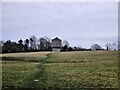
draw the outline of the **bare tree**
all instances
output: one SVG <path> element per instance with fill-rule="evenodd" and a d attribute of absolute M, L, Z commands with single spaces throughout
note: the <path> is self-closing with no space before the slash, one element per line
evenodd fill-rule
<path fill-rule="evenodd" d="M 106 50 L 118 50 L 118 44 L 119 46 L 118 42 L 114 42 L 112 43 L 108 43 L 104 46 L 108 49 Z"/>
<path fill-rule="evenodd" d="M 33 46 L 33 39 L 31 38 L 29 39 L 30 43 L 30 47 L 32 50 Z"/>
<path fill-rule="evenodd" d="M 118 48 L 118 44 L 115 42 L 113 42 L 112 45 L 113 50 L 117 50 Z"/>
<path fill-rule="evenodd" d="M 104 46 L 108 49 L 106 50 L 112 50 L 112 48 L 113 48 L 111 43 L 108 43 Z"/>
<path fill-rule="evenodd" d="M 109 43 L 108 43 L 105 45 L 107 51 L 108 49 L 109 51 Z"/>
<path fill-rule="evenodd" d="M 42 50 L 45 50 L 45 45 L 46 41 L 44 37 L 40 37 L 42 38 L 39 38 L 39 42 L 40 42 L 39 48 Z"/>
<path fill-rule="evenodd" d="M 63 45 L 65 45 L 69 46 L 69 42 L 65 40 L 63 41 Z"/>
<path fill-rule="evenodd" d="M 68 50 L 69 42 L 65 40 L 63 42 L 63 51 L 67 51 Z"/>
<path fill-rule="evenodd" d="M 42 37 L 40 38 L 39 39 L 39 48 L 42 50 L 48 50 L 51 45 L 50 40 L 50 38 L 46 37 Z"/>
<path fill-rule="evenodd" d="M 6 42 L 1 40 L 0 42 L 0 46 L 1 48 L 4 44 Z"/>
<path fill-rule="evenodd" d="M 36 42 L 37 44 L 37 39 L 34 35 L 30 37 L 32 38 L 28 39 L 30 40 L 31 47 L 32 49 L 36 49 L 37 45 Z"/>

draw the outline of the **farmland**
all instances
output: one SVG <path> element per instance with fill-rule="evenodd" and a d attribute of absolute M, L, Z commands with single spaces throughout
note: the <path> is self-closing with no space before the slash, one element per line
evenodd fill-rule
<path fill-rule="evenodd" d="M 118 88 L 118 52 L 116 51 L 86 51 L 78 52 L 80 51 L 76 52 L 60 52 L 56 53 L 50 52 L 39 52 L 25 53 L 21 53 L 1 54 L 0 57 L 2 57 L 2 72 L 3 88 L 35 88 L 46 89 L 50 89 L 61 88 L 59 89 L 66 88 L 68 89 L 71 88 Z"/>

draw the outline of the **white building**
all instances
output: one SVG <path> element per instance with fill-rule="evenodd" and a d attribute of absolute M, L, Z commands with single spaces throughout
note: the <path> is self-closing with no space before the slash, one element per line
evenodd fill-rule
<path fill-rule="evenodd" d="M 53 51 L 56 52 L 60 52 L 62 45 L 62 40 L 57 37 L 53 39 L 52 40 L 51 46 Z"/>

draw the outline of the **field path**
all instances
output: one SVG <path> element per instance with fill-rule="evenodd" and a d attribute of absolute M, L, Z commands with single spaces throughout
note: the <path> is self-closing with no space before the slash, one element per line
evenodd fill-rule
<path fill-rule="evenodd" d="M 46 67 L 44 65 L 45 60 L 48 59 L 50 54 L 51 54 L 53 53 L 48 53 L 45 58 L 44 57 L 41 61 L 40 59 L 40 63 L 36 66 L 36 71 L 32 74 L 30 75 L 26 78 L 25 79 L 23 83 L 22 81 L 21 87 L 28 88 L 26 87 L 33 88 L 42 88 L 46 83 L 48 75 L 46 71 Z"/>

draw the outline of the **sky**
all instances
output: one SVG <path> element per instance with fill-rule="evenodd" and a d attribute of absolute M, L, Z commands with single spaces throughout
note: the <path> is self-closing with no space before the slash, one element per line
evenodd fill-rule
<path fill-rule="evenodd" d="M 116 42 L 118 38 L 118 3 L 116 2 L 43 2 L 15 2 L 5 2 L 3 3 L 2 4 L 2 40 L 10 40 L 17 41 L 21 39 L 25 40 L 26 38 L 30 38 L 30 36 L 34 35 L 38 38 L 46 36 L 52 39 L 55 37 L 58 37 L 63 40 L 67 40 L 70 44 L 70 46 L 79 46 L 85 48 L 90 48 L 91 45 L 96 43 L 100 45 L 104 48 L 106 43 L 112 42 Z"/>

